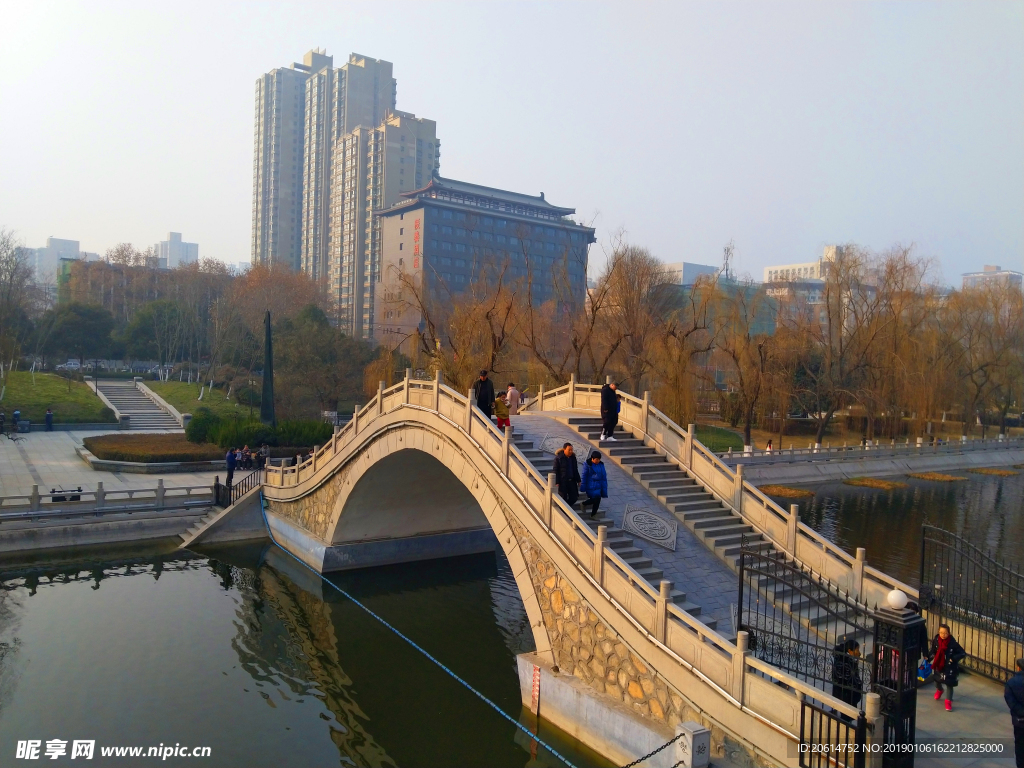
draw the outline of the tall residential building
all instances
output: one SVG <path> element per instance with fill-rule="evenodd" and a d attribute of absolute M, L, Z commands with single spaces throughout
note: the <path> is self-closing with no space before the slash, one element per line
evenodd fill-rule
<path fill-rule="evenodd" d="M 327 278 L 331 215 L 332 165 L 335 145 L 339 138 L 360 126 L 372 128 L 381 124 L 387 114 L 395 108 L 397 87 L 392 63 L 351 53 L 347 63 L 336 69 L 332 66 L 333 58 L 320 53 L 305 84 L 301 222 L 300 268 L 316 279 Z"/>
<path fill-rule="evenodd" d="M 198 243 L 183 242 L 181 233 L 169 232 L 167 240 L 156 243 L 153 248 L 158 267 L 171 269 L 198 261 Z"/>
<path fill-rule="evenodd" d="M 1024 285 L 1024 273 L 1008 269 L 1004 270 L 999 265 L 985 265 L 982 272 L 963 273 L 962 286 L 964 290 L 994 286 L 1015 287 L 1020 290 Z"/>
<path fill-rule="evenodd" d="M 305 85 L 312 69 L 330 65 L 329 58 L 311 50 L 305 55 L 303 64 L 293 63 L 290 68 L 279 68 L 261 76 L 256 82 L 255 109 L 254 183 L 252 209 L 251 258 L 253 264 L 283 265 L 296 270 L 300 265 L 301 236 L 300 221 L 302 198 L 302 173 Z"/>
<path fill-rule="evenodd" d="M 817 261 L 811 262 L 771 266 L 764 268 L 764 282 L 779 282 L 797 280 L 824 280 L 828 275 L 831 267 L 842 253 L 843 247 L 833 245 L 824 247 L 822 258 Z"/>
<path fill-rule="evenodd" d="M 408 341 L 418 328 L 422 330 L 423 317 L 405 291 L 409 280 L 427 300 L 444 302 L 468 289 L 484 275 L 502 269 L 509 283 L 530 283 L 534 304 L 585 300 L 589 245 L 595 241 L 594 229 L 576 223 L 569 218 L 575 209 L 554 206 L 541 196 L 526 195 L 470 183 L 435 177 L 426 186 L 400 195 L 402 201 L 373 215 L 381 224 L 382 255 L 372 334 L 378 342 L 393 338 L 398 346 L 409 352 Z"/>
<path fill-rule="evenodd" d="M 436 122 L 393 110 L 378 126 L 358 126 L 336 140 L 333 162 L 331 190 L 331 213 L 329 247 L 323 268 L 331 292 L 339 305 L 339 325 L 343 331 L 358 338 L 372 339 L 376 285 L 381 279 L 380 221 L 372 212 L 391 207 L 400 200 L 402 193 L 424 187 L 439 167 L 440 143 L 436 136 Z"/>
<path fill-rule="evenodd" d="M 719 273 L 720 269 L 714 266 L 685 262 L 666 263 L 664 267 L 670 278 L 675 284 L 684 285 L 694 285 L 701 276 L 713 277 Z"/>

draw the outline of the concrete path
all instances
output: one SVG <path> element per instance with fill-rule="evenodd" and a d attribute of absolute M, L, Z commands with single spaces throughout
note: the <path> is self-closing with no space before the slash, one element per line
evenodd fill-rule
<path fill-rule="evenodd" d="M 952 768 L 1005 768 L 1013 765 L 1013 733 L 1009 712 L 1003 699 L 1003 686 L 978 675 L 962 673 L 954 695 L 952 712 L 946 712 L 942 701 L 933 700 L 934 688 L 930 683 L 919 689 L 917 708 L 917 741 L 932 739 L 985 741 L 999 740 L 1005 745 L 1001 757 L 968 754 L 937 756 L 918 755 L 915 764 L 921 766 L 936 766 Z"/>
<path fill-rule="evenodd" d="M 31 492 L 33 484 L 38 484 L 42 493 L 54 487 L 95 489 L 97 482 L 103 482 L 106 490 L 155 487 L 158 479 L 162 477 L 166 486 L 189 486 L 212 485 L 215 474 L 220 474 L 223 481 L 225 472 L 173 473 L 163 475 L 151 475 L 93 471 L 75 452 L 76 446 L 80 446 L 85 437 L 110 433 L 117 430 L 54 432 L 35 432 L 18 436 L 24 438 L 15 443 L 0 437 L 0 496 Z M 167 432 L 172 430 L 152 430 L 156 432 Z"/>
<path fill-rule="evenodd" d="M 733 608 L 737 598 L 737 576 L 684 525 L 678 524 L 676 551 L 672 551 L 634 536 L 634 546 L 640 548 L 678 589 L 687 592 L 687 600 L 702 606 L 701 616 L 718 620 L 718 632 L 733 636 Z M 605 461 L 609 487 L 609 498 L 602 501 L 600 512 L 614 520 L 617 527 L 621 527 L 626 504 L 648 509 L 670 521 L 676 518 L 638 482 L 611 461 Z M 560 441 L 586 442 L 577 431 L 543 414 L 524 414 L 513 418 L 514 428 L 540 447 L 545 436 L 557 437 Z M 533 462 L 542 475 L 550 472 L 554 457 L 553 453 L 545 453 L 544 458 Z"/>

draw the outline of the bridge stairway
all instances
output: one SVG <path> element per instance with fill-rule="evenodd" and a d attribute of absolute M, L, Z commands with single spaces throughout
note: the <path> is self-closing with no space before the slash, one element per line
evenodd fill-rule
<path fill-rule="evenodd" d="M 223 515 L 225 510 L 215 508 L 199 519 L 188 529 L 179 535 L 182 540 L 182 544 L 178 548 L 186 548 L 210 525 L 218 518 Z"/>
<path fill-rule="evenodd" d="M 790 561 L 787 555 L 758 533 L 733 510 L 727 507 L 691 475 L 618 425 L 613 435 L 615 441 L 600 441 L 602 422 L 599 417 L 569 416 L 567 423 L 639 482 L 722 561 L 738 575 L 741 549 L 745 548 L 782 562 Z M 834 644 L 842 636 L 857 637 L 863 643 L 867 634 L 841 620 L 844 612 L 838 608 L 834 616 L 823 617 L 807 596 L 780 579 L 766 576 L 751 584 L 803 626 Z"/>
<path fill-rule="evenodd" d="M 596 534 L 599 525 L 607 526 L 607 547 L 613 550 L 657 591 L 660 587 L 660 581 L 664 575 L 663 571 L 654 566 L 653 562 L 635 543 L 624 530 L 616 526 L 613 520 L 607 517 L 592 518 L 582 511 L 582 499 L 577 501 L 574 507 Z M 513 433 L 513 443 L 543 476 L 552 469 L 542 461 L 545 457 L 545 453 L 535 447 L 533 441 L 521 435 Z M 670 593 L 671 601 L 681 609 L 696 617 L 701 615 L 701 606 L 687 600 L 687 593 L 674 588 Z M 700 620 L 711 629 L 717 629 L 717 620 L 705 617 Z"/>

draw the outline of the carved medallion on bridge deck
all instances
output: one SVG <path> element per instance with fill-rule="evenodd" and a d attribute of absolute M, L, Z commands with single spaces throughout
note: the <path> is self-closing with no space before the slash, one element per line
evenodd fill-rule
<path fill-rule="evenodd" d="M 676 550 L 676 544 L 678 524 L 676 520 L 668 520 L 646 509 L 627 504 L 623 519 L 623 529 L 632 534 L 674 551 Z"/>

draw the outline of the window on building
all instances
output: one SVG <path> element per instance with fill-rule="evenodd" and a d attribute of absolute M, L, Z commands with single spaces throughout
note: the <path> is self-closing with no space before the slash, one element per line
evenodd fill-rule
<path fill-rule="evenodd" d="M 450 257 L 441 257 L 440 262 L 442 266 L 451 266 L 452 261 Z"/>
<path fill-rule="evenodd" d="M 502 244 L 506 243 L 506 237 L 500 234 L 496 236 L 497 242 Z"/>
<path fill-rule="evenodd" d="M 455 247 L 456 252 L 464 252 L 466 251 L 466 247 L 465 245 L 461 243 L 457 243 Z"/>
<path fill-rule="evenodd" d="M 490 233 L 484 233 L 483 237 L 484 241 L 491 242 L 493 241 L 493 235 Z"/>
<path fill-rule="evenodd" d="M 453 212 L 449 210 L 446 210 L 442 211 L 442 218 L 447 219 L 452 219 L 453 217 Z"/>
<path fill-rule="evenodd" d="M 509 236 L 509 237 L 508 241 L 510 245 L 518 245 L 519 241 L 517 237 L 513 236 Z"/>
<path fill-rule="evenodd" d="M 400 228 L 400 235 L 403 235 L 404 233 L 404 228 Z M 403 216 L 405 215 L 403 214 L 402 214 Z"/>
<path fill-rule="evenodd" d="M 465 267 L 466 263 L 465 259 L 457 258 L 456 258 L 454 263 L 456 267 Z"/>
<path fill-rule="evenodd" d="M 458 213 L 456 217 L 458 221 L 466 221 L 467 217 L 465 213 Z"/>
<path fill-rule="evenodd" d="M 450 226 L 442 226 L 441 229 L 441 233 L 444 234 L 452 234 L 454 229 Z"/>
<path fill-rule="evenodd" d="M 552 228 L 546 228 L 546 233 L 549 237 L 553 237 L 556 236 L 556 230 Z"/>
<path fill-rule="evenodd" d="M 542 235 L 545 229 L 541 226 L 535 226 L 534 229 L 534 234 L 537 235 Z"/>
<path fill-rule="evenodd" d="M 435 239 L 431 239 L 430 243 L 431 247 L 436 249 L 438 246 L 438 241 Z"/>
<path fill-rule="evenodd" d="M 471 234 L 472 238 L 478 240 L 480 239 L 480 234 L 479 232 L 474 230 Z"/>
<path fill-rule="evenodd" d="M 489 217 L 484 217 L 483 222 L 484 224 L 488 226 L 493 225 L 493 219 Z"/>
<path fill-rule="evenodd" d="M 454 282 L 457 283 L 464 283 L 466 282 L 466 278 L 465 276 L 460 274 L 456 274 L 454 277 Z"/>
<path fill-rule="evenodd" d="M 457 228 L 455 232 L 456 235 L 459 236 L 464 237 L 466 234 L 466 230 L 462 228 Z"/>
<path fill-rule="evenodd" d="M 452 246 L 451 242 L 443 241 L 441 246 L 443 251 L 450 251 L 452 250 Z"/>
<path fill-rule="evenodd" d="M 435 224 L 431 224 L 430 227 L 432 233 L 437 233 L 438 231 L 438 226 L 435 222 Z"/>
<path fill-rule="evenodd" d="M 550 252 L 554 252 L 556 249 L 555 243 L 551 242 L 547 242 L 549 243 L 546 243 L 546 250 Z"/>
<path fill-rule="evenodd" d="M 441 275 L 443 280 L 450 282 L 451 280 L 451 274 L 447 272 L 442 272 Z"/>
<path fill-rule="evenodd" d="M 506 220 L 500 219 L 499 218 L 496 222 L 496 227 L 499 228 L 504 228 L 508 225 L 507 224 Z"/>
<path fill-rule="evenodd" d="M 404 250 L 404 243 L 399 243 L 399 251 Z"/>

